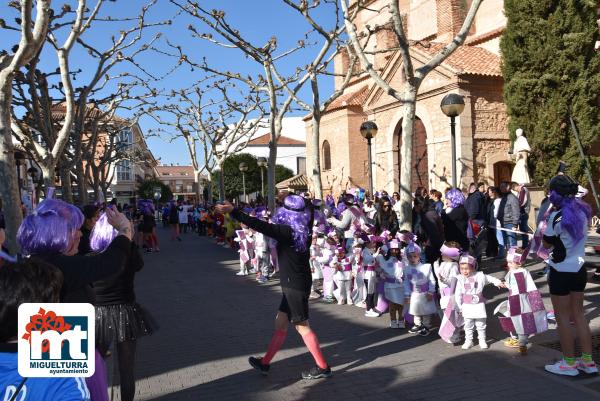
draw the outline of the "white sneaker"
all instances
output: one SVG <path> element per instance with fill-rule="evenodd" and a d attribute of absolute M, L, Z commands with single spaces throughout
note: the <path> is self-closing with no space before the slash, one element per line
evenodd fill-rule
<path fill-rule="evenodd" d="M 394 320 L 391 320 L 390 323 L 389 327 L 392 328 L 398 328 L 398 321 Z"/>
<path fill-rule="evenodd" d="M 248 274 L 243 271 L 239 271 L 239 272 L 235 274 L 238 276 L 244 276 Z"/>
<path fill-rule="evenodd" d="M 352 299 L 349 299 L 347 303 L 349 305 L 354 305 L 354 301 L 353 303 Z"/>
<path fill-rule="evenodd" d="M 399 321 L 398 322 L 398 328 L 403 329 L 406 327 L 405 324 L 405 320 L 401 320 Z"/>
<path fill-rule="evenodd" d="M 483 349 L 488 349 L 489 347 L 486 341 L 484 340 L 480 340 L 479 343 L 480 348 Z"/>
<path fill-rule="evenodd" d="M 569 366 L 563 358 L 555 363 L 550 365 L 545 365 L 545 370 L 551 373 L 558 374 L 558 375 L 577 376 L 579 372 L 577 365 Z"/>
<path fill-rule="evenodd" d="M 582 359 L 578 358 L 577 361 L 576 365 L 577 369 L 584 372 L 588 374 L 596 374 L 598 373 L 598 369 L 597 365 L 593 361 L 589 363 L 584 362 Z"/>
<path fill-rule="evenodd" d="M 365 311 L 365 316 L 370 317 L 379 317 L 380 315 L 380 314 L 371 309 L 366 312 Z"/>
<path fill-rule="evenodd" d="M 464 350 L 466 350 L 470 349 L 474 345 L 472 341 L 470 340 L 466 340 L 464 344 L 463 344 L 461 348 Z"/>
<path fill-rule="evenodd" d="M 366 308 L 366 304 L 363 300 L 363 302 L 356 303 L 355 306 L 362 308 Z"/>

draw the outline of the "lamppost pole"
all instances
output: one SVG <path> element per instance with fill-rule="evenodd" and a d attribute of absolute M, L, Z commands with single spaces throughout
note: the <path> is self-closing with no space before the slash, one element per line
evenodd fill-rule
<path fill-rule="evenodd" d="M 455 189 L 457 186 L 457 174 L 456 151 L 456 147 L 455 120 L 456 116 L 450 116 L 451 136 L 451 148 L 452 166 L 451 164 L 452 172 L 452 185 Z"/>
<path fill-rule="evenodd" d="M 372 142 L 371 143 L 372 138 L 368 136 L 367 140 L 368 146 L 368 156 L 369 176 L 369 192 L 372 197 L 373 191 L 373 184 L 372 163 L 372 154 L 371 150 Z"/>
<path fill-rule="evenodd" d="M 451 155 L 452 159 L 451 163 L 452 173 L 452 186 L 457 189 L 458 183 L 457 163 L 456 148 L 455 118 L 462 113 L 465 107 L 465 104 L 463 96 L 453 93 L 449 93 L 442 99 L 440 107 L 443 113 L 450 118 L 451 136 Z"/>
<path fill-rule="evenodd" d="M 260 157 L 257 159 L 257 163 L 261 171 L 261 195 L 264 202 L 264 172 L 263 168 L 267 166 L 269 164 L 268 163 L 267 159 L 263 157 Z"/>
<path fill-rule="evenodd" d="M 248 170 L 248 166 L 245 162 L 241 162 L 239 165 L 239 169 L 241 173 L 242 171 L 243 187 L 243 198 L 245 203 L 247 203 L 247 199 L 245 181 L 245 174 Z"/>
<path fill-rule="evenodd" d="M 378 131 L 378 127 L 374 122 L 370 121 L 366 121 L 361 124 L 360 128 L 360 132 L 363 137 L 367 139 L 368 149 L 368 172 L 369 192 L 370 196 L 373 196 L 373 182 L 372 159 L 371 151 L 372 147 L 372 140 L 376 135 Z"/>

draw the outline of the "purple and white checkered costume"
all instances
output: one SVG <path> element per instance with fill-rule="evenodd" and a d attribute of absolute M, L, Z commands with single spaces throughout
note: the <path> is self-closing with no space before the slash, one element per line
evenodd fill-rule
<path fill-rule="evenodd" d="M 538 290 L 529 272 L 523 268 L 519 268 L 510 271 L 506 276 L 505 281 L 509 291 L 509 295 L 508 299 L 496 307 L 495 313 L 501 312 L 504 316 L 499 317 L 501 326 L 505 331 L 521 335 L 529 335 L 543 332 L 548 329 L 547 316 L 540 292 Z"/>

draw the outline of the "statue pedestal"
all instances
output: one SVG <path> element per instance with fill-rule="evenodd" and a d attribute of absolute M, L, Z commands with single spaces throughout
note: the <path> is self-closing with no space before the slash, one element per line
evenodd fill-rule
<path fill-rule="evenodd" d="M 543 187 L 536 186 L 533 184 L 529 184 L 524 186 L 529 190 L 531 201 L 531 206 L 529 220 L 528 224 L 534 232 L 536 228 L 536 219 L 541 204 L 545 197 L 545 188 Z"/>

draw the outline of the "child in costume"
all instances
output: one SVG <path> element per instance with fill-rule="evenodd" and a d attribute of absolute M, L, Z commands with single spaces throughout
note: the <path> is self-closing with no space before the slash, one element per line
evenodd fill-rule
<path fill-rule="evenodd" d="M 375 308 L 375 296 L 377 280 L 377 265 L 376 256 L 378 255 L 377 248 L 378 244 L 383 245 L 383 242 L 376 242 L 383 238 L 372 235 L 369 237 L 369 241 L 362 254 L 363 258 L 364 281 L 366 292 L 366 307 L 365 316 L 370 317 L 379 317 L 380 313 Z"/>
<path fill-rule="evenodd" d="M 381 270 L 381 276 L 385 282 L 384 287 L 385 297 L 389 303 L 390 323 L 390 328 L 400 329 L 405 327 L 403 315 L 404 294 L 403 293 L 403 265 L 400 259 L 399 241 L 393 240 L 389 244 L 389 249 L 386 256 L 378 255 L 376 257 L 377 262 Z"/>
<path fill-rule="evenodd" d="M 332 262 L 334 255 L 334 251 L 337 247 L 337 243 L 331 234 L 328 236 L 325 242 L 325 246 L 320 249 L 322 255 L 316 257 L 316 261 L 321 265 L 323 274 L 323 301 L 329 303 L 334 302 L 333 295 L 334 283 L 333 278 L 335 271 L 333 267 Z"/>
<path fill-rule="evenodd" d="M 334 292 L 334 296 L 338 301 L 338 305 L 353 304 L 351 293 L 352 273 L 352 266 L 354 259 L 354 255 L 351 253 L 346 256 L 344 247 L 338 247 L 332 260 L 332 264 L 335 270 L 334 278 L 337 288 Z"/>
<path fill-rule="evenodd" d="M 481 349 L 487 349 L 488 347 L 486 340 L 486 321 L 487 315 L 485 305 L 485 299 L 482 294 L 483 287 L 490 283 L 500 288 L 505 288 L 504 284 L 498 279 L 490 275 L 486 275 L 480 271 L 476 271 L 477 263 L 475 258 L 468 254 L 464 254 L 459 258 L 460 274 L 458 278 L 455 294 L 455 301 L 464 318 L 465 340 L 462 349 L 470 349 L 473 345 L 473 336 L 475 328 L 478 333 L 479 345 Z"/>
<path fill-rule="evenodd" d="M 242 225 L 242 229 L 236 231 L 236 237 L 234 241 L 238 242 L 239 246 L 240 270 L 236 275 L 240 276 L 244 276 L 249 274 L 251 266 L 251 261 L 254 257 L 254 240 L 252 230 L 246 226 Z"/>
<path fill-rule="evenodd" d="M 431 315 L 435 313 L 437 309 L 434 298 L 436 291 L 435 280 L 431 264 L 427 264 L 421 263 L 421 248 L 415 243 L 411 241 L 405 249 L 407 263 L 404 268 L 404 294 L 406 298 L 405 302 L 409 302 L 409 313 L 414 316 L 414 324 L 408 333 L 424 336 L 429 335 L 431 324 Z"/>
<path fill-rule="evenodd" d="M 365 265 L 368 264 L 374 265 L 374 259 L 371 253 L 365 245 L 368 243 L 368 238 L 366 234 L 356 239 L 353 248 L 354 258 L 352 267 L 353 285 L 353 302 L 358 307 L 365 308 L 366 306 L 367 289 L 365 285 Z"/>
<path fill-rule="evenodd" d="M 509 347 L 518 348 L 521 355 L 526 355 L 529 335 L 540 333 L 547 330 L 547 314 L 540 294 L 528 270 L 521 266 L 527 257 L 521 248 L 511 247 L 507 253 L 508 272 L 505 278 L 505 283 L 509 291 L 509 298 L 496 308 L 495 313 L 500 312 L 505 316 L 499 318 L 502 328 L 510 333 L 511 338 L 503 343 Z"/>
<path fill-rule="evenodd" d="M 312 299 L 317 299 L 321 297 L 321 295 L 318 291 L 319 281 L 323 279 L 323 275 L 321 263 L 316 259 L 322 255 L 321 249 L 325 246 L 325 240 L 322 232 L 316 227 L 313 230 L 313 238 L 310 249 L 310 265 L 311 269 L 312 281 L 311 292 L 309 298 Z"/>
<path fill-rule="evenodd" d="M 446 342 L 454 344 L 458 344 L 460 327 L 464 324 L 462 316 L 456 305 L 454 297 L 457 281 L 460 274 L 458 264 L 458 260 L 460 256 L 460 244 L 454 241 L 448 241 L 443 244 L 441 248 L 441 260 L 437 260 L 433 265 L 434 272 L 437 278 L 440 297 L 440 307 L 442 311 L 442 320 L 439 331 L 440 337 Z"/>

